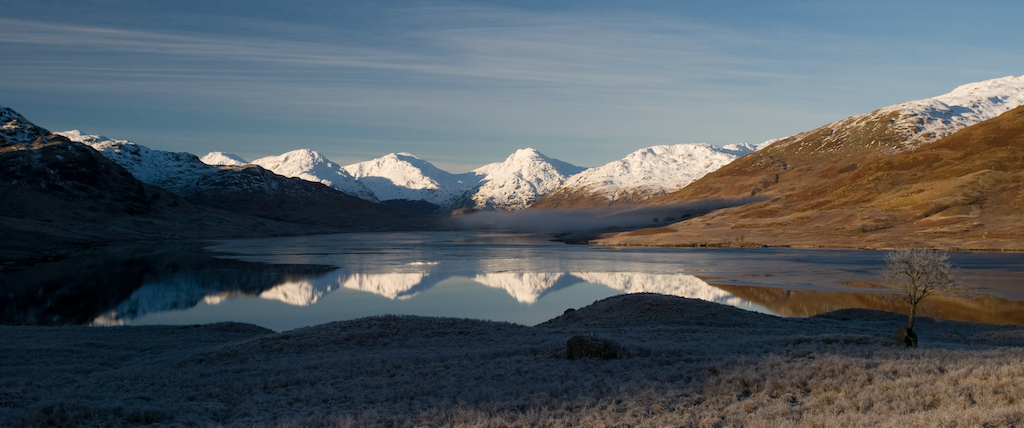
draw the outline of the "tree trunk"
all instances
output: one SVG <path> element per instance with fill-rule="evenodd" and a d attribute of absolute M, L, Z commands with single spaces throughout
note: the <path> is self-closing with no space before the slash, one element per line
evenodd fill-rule
<path fill-rule="evenodd" d="M 911 304 L 911 307 L 908 314 L 908 323 L 907 330 L 909 331 L 913 331 L 916 312 L 916 304 Z"/>

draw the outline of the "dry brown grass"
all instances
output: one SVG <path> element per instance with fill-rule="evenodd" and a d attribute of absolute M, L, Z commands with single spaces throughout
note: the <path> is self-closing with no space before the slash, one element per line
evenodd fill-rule
<path fill-rule="evenodd" d="M 605 244 L 647 244 L 660 245 L 691 242 L 726 243 L 726 228 L 742 225 L 750 243 L 807 247 L 882 248 L 910 245 L 944 249 L 976 249 L 1024 251 L 1024 108 L 1018 108 L 991 120 L 964 129 L 948 137 L 913 150 L 890 155 L 878 141 L 894 138 L 884 127 L 860 130 L 840 139 L 822 130 L 839 129 L 848 124 L 841 122 L 782 141 L 756 153 L 743 157 L 681 190 L 650 203 L 668 203 L 755 194 L 772 196 L 769 201 L 724 209 L 686 223 L 670 226 L 677 232 L 652 236 L 605 235 L 594 242 Z M 704 220 L 713 216 L 716 222 L 709 228 Z"/>

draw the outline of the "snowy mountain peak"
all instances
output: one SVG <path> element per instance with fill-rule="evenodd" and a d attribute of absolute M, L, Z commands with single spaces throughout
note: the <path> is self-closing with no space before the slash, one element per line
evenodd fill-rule
<path fill-rule="evenodd" d="M 189 153 L 153 150 L 130 141 L 111 139 L 103 136 L 84 134 L 77 130 L 54 133 L 65 137 L 72 141 L 87 145 L 98 151 L 105 157 L 117 163 L 126 169 L 137 179 L 148 184 L 156 185 L 177 194 L 181 194 L 193 188 L 197 180 L 220 169 L 201 162 L 198 157 Z"/>
<path fill-rule="evenodd" d="M 883 108 L 871 113 L 855 116 L 836 123 L 834 127 L 838 129 L 842 127 L 854 128 L 865 122 L 881 115 L 895 114 L 894 129 L 907 139 L 901 147 L 893 148 L 897 151 L 911 149 L 947 136 L 961 129 L 995 117 L 1024 104 L 1024 76 L 999 78 L 962 85 L 947 94 L 921 100 L 911 101 Z"/>
<path fill-rule="evenodd" d="M 211 152 L 199 159 L 205 164 L 217 166 L 241 166 L 249 163 L 237 155 L 231 153 L 215 152 Z"/>
<path fill-rule="evenodd" d="M 339 191 L 373 202 L 378 202 L 372 191 L 359 182 L 342 167 L 332 162 L 317 152 L 309 149 L 299 149 L 276 156 L 271 156 L 258 159 L 251 162 L 277 174 L 288 177 L 294 177 L 309 181 L 322 183 Z"/>
<path fill-rule="evenodd" d="M 422 200 L 441 207 L 449 207 L 456 203 L 466 191 L 475 186 L 479 181 L 476 173 L 452 174 L 438 168 L 430 163 L 408 153 L 392 153 L 379 158 L 346 166 L 343 169 L 372 191 L 380 201 L 395 200 Z"/>
<path fill-rule="evenodd" d="M 49 131 L 38 127 L 23 117 L 23 116 L 12 109 L 6 107 L 0 106 L 0 147 L 11 145 L 23 145 L 32 143 L 36 138 L 43 137 L 49 134 Z"/>
<path fill-rule="evenodd" d="M 523 149 L 518 149 L 517 151 L 510 155 L 506 162 L 513 160 L 519 161 L 540 159 L 544 160 L 548 160 L 548 158 L 536 150 L 530 147 Z"/>
<path fill-rule="evenodd" d="M 602 166 L 588 169 L 565 180 L 564 184 L 538 202 L 537 208 L 546 208 L 599 205 L 625 202 L 634 203 L 681 189 L 690 183 L 730 162 L 739 157 L 756 151 L 757 147 L 749 144 L 736 144 L 721 146 L 702 143 L 694 144 L 660 145 L 636 150 L 620 160 L 614 161 Z"/>
<path fill-rule="evenodd" d="M 583 171 L 583 168 L 550 158 L 531 148 L 517 150 L 503 162 L 486 165 L 472 171 L 483 176 L 480 186 L 471 196 L 474 208 L 480 209 L 509 210 L 523 209 L 530 205 L 533 201 L 561 185 L 568 177 Z"/>
<path fill-rule="evenodd" d="M 1017 77 L 1009 76 L 959 86 L 949 93 L 930 98 L 902 103 L 882 108 L 869 113 L 849 117 L 810 131 L 786 138 L 776 150 L 793 150 L 810 153 L 835 153 L 872 147 L 891 154 L 913 149 L 950 135 L 962 129 L 993 118 L 1024 104 L 1024 76 Z M 813 133 L 824 131 L 829 134 L 822 138 L 815 138 Z"/>

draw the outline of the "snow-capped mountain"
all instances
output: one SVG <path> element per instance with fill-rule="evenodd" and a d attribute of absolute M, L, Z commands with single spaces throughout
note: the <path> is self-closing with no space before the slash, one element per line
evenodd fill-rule
<path fill-rule="evenodd" d="M 205 164 L 217 166 L 241 166 L 249 163 L 235 154 L 219 152 L 211 152 L 199 159 Z"/>
<path fill-rule="evenodd" d="M 1017 77 L 1010 76 L 959 86 L 949 93 L 930 98 L 902 103 L 882 108 L 869 113 L 854 116 L 828 124 L 822 127 L 783 139 L 770 146 L 772 154 L 784 152 L 807 155 L 820 154 L 836 156 L 862 150 L 879 150 L 892 154 L 916 148 L 952 134 L 961 129 L 993 118 L 1024 104 L 1024 76 Z"/>
<path fill-rule="evenodd" d="M 694 144 L 660 145 L 638 150 L 621 159 L 602 166 L 588 169 L 567 179 L 561 186 L 540 199 L 532 206 L 538 208 L 571 208 L 583 206 L 598 206 L 621 202 L 632 203 L 641 202 L 652 197 L 675 191 L 741 156 L 754 152 L 758 148 L 748 144 L 735 144 L 720 147 L 702 143 Z"/>
<path fill-rule="evenodd" d="M 393 153 L 377 159 L 340 167 L 313 150 L 303 149 L 255 160 L 251 164 L 259 165 L 278 174 L 326 184 L 339 190 L 372 201 L 424 201 L 442 209 L 461 207 L 504 211 L 524 209 L 537 198 L 560 185 L 566 178 L 584 169 L 546 156 L 529 148 L 516 151 L 503 162 L 492 163 L 465 174 L 451 174 L 409 153 Z M 209 164 L 226 165 L 244 161 L 239 158 L 227 156 L 219 152 L 213 152 L 203 157 L 203 161 Z"/>
<path fill-rule="evenodd" d="M 342 167 L 330 161 L 317 152 L 309 149 L 299 149 L 276 156 L 270 156 L 254 160 L 250 164 L 255 164 L 282 176 L 300 178 L 307 181 L 319 182 L 345 193 L 373 202 L 379 202 L 372 191 L 357 180 Z M 203 158 L 220 159 L 215 157 L 214 152 Z"/>
<path fill-rule="evenodd" d="M 479 183 L 480 178 L 478 173 L 452 174 L 442 170 L 431 164 L 408 153 L 393 153 L 376 159 L 345 166 L 343 169 L 372 191 L 378 200 L 383 201 L 396 200 L 425 201 L 440 207 L 450 207 L 460 201 L 464 194 Z"/>
<path fill-rule="evenodd" d="M 220 168 L 204 164 L 197 156 L 183 152 L 172 152 L 153 150 L 130 141 L 111 139 L 103 136 L 83 134 L 77 130 L 54 133 L 91 147 L 99 152 L 105 157 L 117 163 L 126 169 L 137 179 L 145 183 L 155 185 L 178 195 L 190 193 L 196 182 L 203 177 L 217 172 Z"/>
<path fill-rule="evenodd" d="M 382 223 L 402 222 L 403 216 L 388 208 L 332 188 L 322 183 L 282 176 L 255 164 L 239 166 L 209 166 L 192 154 L 153 150 L 131 142 L 90 135 L 84 135 L 75 130 L 57 134 L 93 148 L 106 158 L 120 165 L 139 181 L 160 187 L 193 203 L 234 213 L 266 218 L 278 221 L 355 229 L 374 227 Z"/>
<path fill-rule="evenodd" d="M 569 177 L 586 169 L 547 157 L 531 148 L 517 150 L 503 162 L 489 164 L 472 171 L 483 176 L 478 187 L 471 195 L 473 208 L 506 211 L 526 209 L 533 201 L 561 185 Z"/>
<path fill-rule="evenodd" d="M 913 148 L 949 135 L 961 129 L 995 117 L 1024 104 L 1024 76 L 1008 76 L 959 86 L 949 93 L 931 98 L 903 103 L 884 108 L 867 115 L 856 116 L 853 118 L 864 118 L 875 115 L 897 113 L 896 127 L 907 139 L 902 149 Z"/>
<path fill-rule="evenodd" d="M 11 145 L 24 145 L 32 143 L 37 138 L 44 137 L 50 133 L 48 131 L 33 124 L 23 117 L 23 116 L 12 109 L 0 106 L 0 147 L 5 147 Z"/>

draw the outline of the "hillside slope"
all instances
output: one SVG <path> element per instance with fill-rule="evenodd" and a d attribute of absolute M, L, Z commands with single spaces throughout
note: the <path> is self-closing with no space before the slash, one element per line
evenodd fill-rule
<path fill-rule="evenodd" d="M 853 170 L 867 160 L 913 150 L 964 128 L 993 118 L 1024 104 L 1024 76 L 999 78 L 960 86 L 949 93 L 928 99 L 908 102 L 886 107 L 867 114 L 854 116 L 779 141 L 750 155 L 744 156 L 696 181 L 679 191 L 650 201 L 657 204 L 718 198 L 789 195 L 816 184 L 820 178 L 826 180 Z"/>
<path fill-rule="evenodd" d="M 596 242 L 606 244 L 684 245 L 786 245 L 820 247 L 887 247 L 909 245 L 951 249 L 997 249 L 1024 250 L 1024 107 L 1019 107 L 990 120 L 968 127 L 935 142 L 914 144 L 913 140 L 895 129 L 888 113 L 865 121 L 863 117 L 847 119 L 862 121 L 860 128 L 828 126 L 787 140 L 735 162 L 658 203 L 701 199 L 715 196 L 738 197 L 760 195 L 770 199 L 722 210 L 665 227 L 602 237 Z M 845 138 L 831 138 L 837 128 L 845 130 Z"/>

